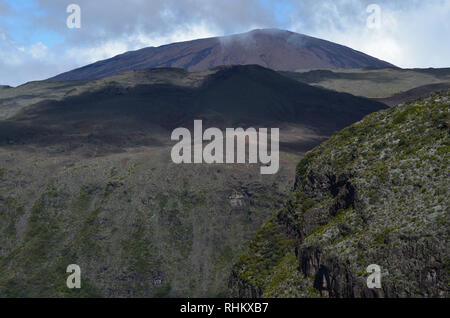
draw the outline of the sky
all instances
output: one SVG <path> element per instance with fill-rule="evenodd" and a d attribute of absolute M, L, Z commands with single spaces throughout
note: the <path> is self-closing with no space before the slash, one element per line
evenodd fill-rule
<path fill-rule="evenodd" d="M 279 28 L 320 38 L 344 45 L 404 68 L 450 67 L 450 0 L 243 0 L 49 0 L 0 0 L 0 85 L 16 86 L 29 81 L 45 79 L 66 71 L 123 53 L 131 50 L 206 37 L 228 35 L 263 28 Z M 67 7 L 74 3 L 80 7 L 80 28 L 69 28 L 67 22 L 73 11 L 67 12 Z"/>

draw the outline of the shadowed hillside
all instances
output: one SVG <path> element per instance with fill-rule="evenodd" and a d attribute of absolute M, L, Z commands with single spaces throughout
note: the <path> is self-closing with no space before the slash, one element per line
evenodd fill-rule
<path fill-rule="evenodd" d="M 171 130 L 181 126 L 191 127 L 194 119 L 203 119 L 205 125 L 223 128 L 240 126 L 279 127 L 293 126 L 310 131 L 317 136 L 316 143 L 322 138 L 347 125 L 359 120 L 366 114 L 385 108 L 383 104 L 350 95 L 313 87 L 285 77 L 273 71 L 257 66 L 235 66 L 220 68 L 204 73 L 193 81 L 191 73 L 180 70 L 152 70 L 127 73 L 112 78 L 89 82 L 80 82 L 78 86 L 71 84 L 63 89 L 56 100 L 44 100 L 32 105 L 17 105 L 13 96 L 8 98 L 6 107 L 11 109 L 9 117 L 2 123 L 0 131 L 0 142 L 7 144 L 41 143 L 46 144 L 66 142 L 70 144 L 95 141 L 123 146 L 153 144 L 159 140 L 163 143 L 167 143 Z M 44 87 L 60 84 L 51 82 L 42 82 Z M 147 81 L 132 81 L 147 76 Z M 33 96 L 27 95 L 25 100 L 33 100 Z M 39 90 L 39 96 L 47 94 Z M 307 145 L 311 145 L 311 140 L 306 140 Z M 52 94 L 59 95 L 52 89 Z M 21 86 L 15 90 L 22 91 Z M 19 93 L 17 99 L 23 98 Z"/>
<path fill-rule="evenodd" d="M 275 210 L 280 208 L 293 184 L 296 163 L 305 151 L 316 145 L 337 129 L 360 119 L 366 114 L 387 107 L 380 103 L 303 84 L 258 66 L 233 66 L 193 74 L 179 69 L 142 70 L 124 73 L 100 80 L 63 82 L 53 81 L 34 82 L 0 92 L 0 282 L 0 297 L 102 296 L 107 297 L 205 297 L 227 296 L 227 281 L 233 263 L 246 249 L 251 236 Z M 259 165 L 212 165 L 200 164 L 178 165 L 171 162 L 170 129 L 181 126 L 191 127 L 194 119 L 203 119 L 205 126 L 231 127 L 251 125 L 280 128 L 280 169 L 277 175 L 261 175 Z M 68 264 L 79 264 L 83 272 L 83 289 L 67 290 L 65 270 Z"/>

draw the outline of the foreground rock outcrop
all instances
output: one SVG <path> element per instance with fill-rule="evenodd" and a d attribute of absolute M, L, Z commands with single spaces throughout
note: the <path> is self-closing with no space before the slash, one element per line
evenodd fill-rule
<path fill-rule="evenodd" d="M 306 155 L 298 165 L 294 190 L 288 202 L 256 233 L 247 253 L 243 254 L 235 265 L 229 283 L 231 295 L 240 297 L 448 297 L 450 276 L 449 219 L 449 119 L 450 98 L 448 91 L 370 115 L 361 121 L 343 130 Z M 368 274 L 366 269 L 371 263 L 381 266 L 382 289 L 369 289 L 366 284 Z"/>

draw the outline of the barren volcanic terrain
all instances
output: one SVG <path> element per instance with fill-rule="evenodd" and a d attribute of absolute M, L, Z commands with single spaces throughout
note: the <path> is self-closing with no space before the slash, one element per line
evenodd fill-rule
<path fill-rule="evenodd" d="M 295 71 L 300 69 L 323 68 L 341 68 L 345 69 L 360 68 L 382 68 L 395 67 L 391 64 L 377 59 L 347 47 L 323 40 L 288 31 L 273 29 L 264 29 L 230 36 L 210 38 L 171 44 L 158 47 L 151 47 L 123 54 L 58 75 L 53 79 L 60 80 L 77 80 L 101 78 L 126 71 L 147 68 L 171 67 L 182 68 L 189 71 L 204 71 L 221 65 L 247 65 L 254 64 L 275 70 L 288 71 Z"/>

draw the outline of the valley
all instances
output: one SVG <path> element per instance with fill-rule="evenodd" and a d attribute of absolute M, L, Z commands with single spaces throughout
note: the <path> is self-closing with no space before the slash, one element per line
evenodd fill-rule
<path fill-rule="evenodd" d="M 121 74 L 107 79 L 76 82 L 34 82 L 21 87 L 8 89 L 0 98 L 3 119 L 0 131 L 0 164 L 1 170 L 0 205 L 2 216 L 0 263 L 0 294 L 9 297 L 103 296 L 108 297 L 209 297 L 227 295 L 227 280 L 233 263 L 245 249 L 252 235 L 274 211 L 281 207 L 293 185 L 296 164 L 303 153 L 322 141 L 335 130 L 360 119 L 366 114 L 387 107 L 381 103 L 317 88 L 289 79 L 273 71 L 257 66 L 233 66 L 196 74 L 174 69 L 143 70 Z M 272 175 L 261 175 L 259 164 L 173 164 L 170 156 L 174 141 L 169 140 L 172 130 L 178 127 L 193 128 L 194 119 L 202 119 L 204 124 L 220 128 L 235 127 L 280 127 L 279 173 Z M 84 274 L 84 287 L 79 291 L 65 288 L 65 263 L 78 264 Z"/>
<path fill-rule="evenodd" d="M 0 297 L 272 297 L 448 297 L 448 142 L 450 69 L 403 69 L 338 44 L 286 31 L 267 29 L 226 37 L 202 39 L 130 52 L 46 79 L 13 87 L 0 85 Z M 202 146 L 211 146 L 197 125 L 200 120 L 204 128 L 217 127 L 215 138 L 223 142 L 228 127 L 240 133 L 268 128 L 280 133 L 276 139 L 279 149 L 270 155 L 261 151 L 261 141 L 239 139 L 245 146 L 259 145 L 259 157 L 278 157 L 275 174 L 261 174 L 261 165 L 253 160 L 211 160 L 213 150 L 205 160 Z M 378 291 L 369 290 L 364 286 L 365 267 L 376 262 L 390 280 Z M 78 263 L 84 276 L 81 290 L 66 288 L 66 266 Z M 195 137 L 182 140 L 190 160 L 172 160 L 179 139 L 171 137 L 179 128 Z"/>

